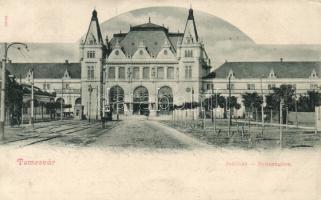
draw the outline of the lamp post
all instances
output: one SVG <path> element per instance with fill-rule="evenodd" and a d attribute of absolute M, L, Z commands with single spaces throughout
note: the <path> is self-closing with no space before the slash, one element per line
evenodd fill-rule
<path fill-rule="evenodd" d="M 93 91 L 93 89 L 91 85 L 88 86 L 89 98 L 89 109 L 88 107 L 89 111 L 88 114 L 88 120 L 90 124 L 91 118 L 91 95 Z"/>
<path fill-rule="evenodd" d="M 2 61 L 2 67 L 1 71 L 2 79 L 1 89 L 1 93 L 0 118 L 0 132 L 2 140 L 4 140 L 5 134 L 4 125 L 5 127 L 5 103 L 6 95 L 5 91 L 6 85 L 5 87 L 6 81 L 6 65 L 8 52 L 9 48 L 15 45 L 19 45 L 24 46 L 28 51 L 28 47 L 26 44 L 18 42 L 14 42 L 9 44 L 5 43 L 4 44 L 4 58 Z M 20 48 L 17 49 L 20 50 Z"/>
<path fill-rule="evenodd" d="M 191 104 L 192 118 L 193 124 L 194 122 L 194 112 L 193 108 L 194 96 L 194 90 L 192 86 L 191 95 L 192 95 L 191 98 Z"/>

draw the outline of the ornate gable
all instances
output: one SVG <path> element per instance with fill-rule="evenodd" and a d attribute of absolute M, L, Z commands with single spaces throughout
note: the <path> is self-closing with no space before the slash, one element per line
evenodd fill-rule
<path fill-rule="evenodd" d="M 313 69 L 309 78 L 316 79 L 314 78 L 318 78 L 318 76 L 315 70 L 316 69 Z"/>
<path fill-rule="evenodd" d="M 268 78 L 273 79 L 274 78 L 275 80 L 276 76 L 275 73 L 273 69 L 271 69 L 269 74 Z"/>
<path fill-rule="evenodd" d="M 120 46 L 118 39 L 117 38 L 115 46 L 109 56 L 108 59 L 126 59 L 126 57 Z"/>
<path fill-rule="evenodd" d="M 228 73 L 227 80 L 229 78 L 234 79 L 235 77 L 235 75 L 232 69 L 230 69 Z"/>
<path fill-rule="evenodd" d="M 150 54 L 147 52 L 146 47 L 142 41 L 139 44 L 138 48 L 137 49 L 132 58 L 135 59 L 146 59 L 151 58 Z"/>
<path fill-rule="evenodd" d="M 160 51 L 157 56 L 158 59 L 174 59 L 176 58 L 172 51 L 171 50 L 169 42 L 168 44 L 168 40 L 166 37 L 165 40 L 161 50 Z"/>
<path fill-rule="evenodd" d="M 62 78 L 63 79 L 71 79 L 70 75 L 67 69 L 66 69 Z"/>

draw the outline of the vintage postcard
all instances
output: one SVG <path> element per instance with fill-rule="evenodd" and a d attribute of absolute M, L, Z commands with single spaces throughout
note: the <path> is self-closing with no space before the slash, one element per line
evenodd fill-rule
<path fill-rule="evenodd" d="M 0 0 L 0 78 L 1 82 L 0 115 L 0 200 L 28 200 L 186 200 L 321 200 L 321 0 L 180 0 L 174 1 L 136 0 L 99 0 L 95 1 L 75 0 Z"/>

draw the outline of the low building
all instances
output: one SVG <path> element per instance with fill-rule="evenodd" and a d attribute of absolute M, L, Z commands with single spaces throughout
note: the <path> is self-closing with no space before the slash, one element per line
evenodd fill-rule
<path fill-rule="evenodd" d="M 206 97 L 214 93 L 218 93 L 224 96 L 228 96 L 230 91 L 233 96 L 238 97 L 238 101 L 242 106 L 242 94 L 256 92 L 260 95 L 266 96 L 272 92 L 274 87 L 280 87 L 280 85 L 291 85 L 297 96 L 302 95 L 306 95 L 308 90 L 318 90 L 321 86 L 321 62 L 303 61 L 284 61 L 281 58 L 280 61 L 270 62 L 227 62 L 227 61 L 218 68 L 203 78 L 203 90 Z M 241 116 L 243 112 L 239 112 Z M 239 110 L 244 110 L 244 107 Z M 230 90 L 228 89 L 230 84 Z"/>
<path fill-rule="evenodd" d="M 30 85 L 32 81 L 32 74 L 33 76 L 34 86 L 46 92 L 55 93 L 55 101 L 58 102 L 62 101 L 64 105 L 71 105 L 64 109 L 64 113 L 73 113 L 75 108 L 75 104 L 81 104 L 81 83 L 80 85 L 81 70 L 80 63 L 69 63 L 67 60 L 63 63 L 14 63 L 10 62 L 7 64 L 7 68 L 10 73 L 15 75 L 18 82 L 21 83 Z"/>

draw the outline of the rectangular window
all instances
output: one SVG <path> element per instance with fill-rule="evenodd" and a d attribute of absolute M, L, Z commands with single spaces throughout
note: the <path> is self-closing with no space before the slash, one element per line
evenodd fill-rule
<path fill-rule="evenodd" d="M 134 67 L 133 70 L 133 78 L 135 79 L 139 79 L 140 78 L 139 71 L 140 73 L 139 67 Z"/>
<path fill-rule="evenodd" d="M 227 84 L 227 88 L 229 91 L 229 89 L 233 90 L 235 88 L 233 83 L 229 83 L 231 84 Z M 230 87 L 229 88 L 229 86 L 230 86 Z"/>
<path fill-rule="evenodd" d="M 247 84 L 247 89 L 250 90 L 255 90 L 255 84 Z"/>
<path fill-rule="evenodd" d="M 108 72 L 108 78 L 111 79 L 115 79 L 115 67 L 109 67 Z"/>
<path fill-rule="evenodd" d="M 87 79 L 90 80 L 94 79 L 94 66 L 87 66 Z"/>
<path fill-rule="evenodd" d="M 185 66 L 185 79 L 188 79 L 188 66 Z"/>
<path fill-rule="evenodd" d="M 167 70 L 167 78 L 170 79 L 174 79 L 174 67 L 168 67 Z"/>
<path fill-rule="evenodd" d="M 95 51 L 87 51 L 87 58 L 95 58 Z"/>
<path fill-rule="evenodd" d="M 164 77 L 164 67 L 158 67 L 157 70 L 157 78 L 159 79 L 163 79 Z"/>
<path fill-rule="evenodd" d="M 268 90 L 273 90 L 271 89 L 275 88 L 275 84 L 268 84 Z"/>
<path fill-rule="evenodd" d="M 316 84 L 310 84 L 310 89 L 311 89 L 315 90 L 318 89 L 318 85 Z"/>
<path fill-rule="evenodd" d="M 91 75 L 90 79 L 93 80 L 95 78 L 94 73 L 94 66 L 91 66 Z"/>
<path fill-rule="evenodd" d="M 211 88 L 211 84 L 206 84 L 206 90 L 210 90 Z"/>
<path fill-rule="evenodd" d="M 192 76 L 192 66 L 189 66 L 189 77 L 191 80 Z"/>
<path fill-rule="evenodd" d="M 185 66 L 185 79 L 191 79 L 192 77 L 192 66 Z"/>
<path fill-rule="evenodd" d="M 119 67 L 118 74 L 118 78 L 121 79 L 125 79 L 125 67 Z"/>
<path fill-rule="evenodd" d="M 150 77 L 150 71 L 149 67 L 144 67 L 143 70 L 143 79 L 149 79 Z"/>

